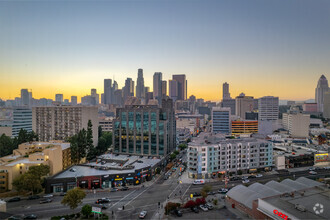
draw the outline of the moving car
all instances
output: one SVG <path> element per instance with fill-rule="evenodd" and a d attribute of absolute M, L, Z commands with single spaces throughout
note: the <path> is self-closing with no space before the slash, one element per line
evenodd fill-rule
<path fill-rule="evenodd" d="M 129 190 L 129 188 L 125 186 L 120 189 L 123 191 Z"/>
<path fill-rule="evenodd" d="M 116 188 L 111 188 L 111 190 L 109 191 L 113 192 L 117 192 L 119 190 Z"/>
<path fill-rule="evenodd" d="M 211 195 L 215 195 L 216 193 L 217 192 L 211 191 L 206 194 Z"/>
<path fill-rule="evenodd" d="M 229 191 L 229 190 L 225 188 L 222 188 L 218 190 L 218 193 L 225 194 Z"/>
<path fill-rule="evenodd" d="M 52 202 L 52 199 L 48 198 L 48 199 L 41 200 L 40 203 L 41 204 L 48 203 Z"/>
<path fill-rule="evenodd" d="M 201 193 L 197 192 L 194 192 L 193 195 L 193 197 L 196 197 L 201 196 Z"/>
<path fill-rule="evenodd" d="M 246 179 L 242 181 L 243 185 L 244 183 L 248 183 L 251 182 L 247 179 Z"/>
<path fill-rule="evenodd" d="M 263 176 L 262 174 L 257 174 L 256 177 L 259 178 Z"/>
<path fill-rule="evenodd" d="M 17 202 L 21 200 L 20 197 L 15 197 L 10 199 L 6 202 Z"/>
<path fill-rule="evenodd" d="M 256 175 L 251 175 L 247 178 L 252 178 L 250 179 L 254 178 L 258 178 L 257 177 Z"/>
<path fill-rule="evenodd" d="M 140 220 L 141 219 L 144 219 L 147 214 L 147 211 L 141 211 L 139 215 Z"/>
<path fill-rule="evenodd" d="M 203 210 L 204 211 L 208 211 L 208 208 L 203 205 L 199 205 L 199 208 Z"/>
<path fill-rule="evenodd" d="M 230 181 L 235 181 L 240 180 L 240 178 L 235 176 L 236 177 L 232 177 L 231 176 Z"/>
<path fill-rule="evenodd" d="M 309 168 L 309 171 L 315 171 L 315 169 L 316 168 L 313 167 Z"/>
<path fill-rule="evenodd" d="M 62 192 L 61 191 L 60 196 L 64 196 L 68 193 L 65 192 Z"/>
<path fill-rule="evenodd" d="M 98 204 L 109 203 L 111 200 L 108 198 L 102 198 L 100 199 L 99 199 L 94 203 Z"/>
<path fill-rule="evenodd" d="M 44 195 L 43 198 L 53 198 L 53 195 L 51 194 L 46 194 L 48 195 Z"/>
<path fill-rule="evenodd" d="M 198 180 L 194 180 L 193 185 L 205 184 L 205 180 L 203 179 L 196 179 Z"/>
<path fill-rule="evenodd" d="M 309 174 L 313 175 L 317 175 L 317 172 L 313 171 L 309 171 Z"/>

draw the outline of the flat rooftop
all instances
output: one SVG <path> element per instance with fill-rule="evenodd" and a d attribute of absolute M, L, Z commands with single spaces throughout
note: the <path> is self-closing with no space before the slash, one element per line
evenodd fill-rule
<path fill-rule="evenodd" d="M 66 170 L 53 177 L 54 179 L 67 178 L 72 178 L 84 176 L 96 176 L 118 174 L 122 174 L 135 172 L 137 170 L 145 168 L 152 167 L 162 160 L 158 158 L 152 158 L 144 156 L 145 157 L 123 155 L 109 154 L 105 154 L 98 157 L 97 161 L 89 163 L 82 165 L 76 165 Z M 75 171 L 70 171 L 73 167 Z"/>

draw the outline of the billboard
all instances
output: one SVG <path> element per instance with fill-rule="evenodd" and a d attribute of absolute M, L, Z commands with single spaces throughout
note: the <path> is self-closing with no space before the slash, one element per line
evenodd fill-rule
<path fill-rule="evenodd" d="M 320 162 L 329 162 L 329 160 L 330 162 L 328 153 L 324 153 L 320 154 L 316 154 L 314 155 L 315 163 Z"/>

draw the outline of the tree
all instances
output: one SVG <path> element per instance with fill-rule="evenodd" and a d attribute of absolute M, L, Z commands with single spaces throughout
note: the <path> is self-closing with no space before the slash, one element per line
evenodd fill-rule
<path fill-rule="evenodd" d="M 6 156 L 12 153 L 12 152 L 15 148 L 15 146 L 13 140 L 13 139 L 9 138 L 11 137 L 4 135 L 6 134 L 2 134 L 0 137 L 0 157 Z"/>
<path fill-rule="evenodd" d="M 186 144 L 180 144 L 179 146 L 178 144 L 178 148 L 181 150 L 183 150 L 188 147 L 187 146 Z"/>
<path fill-rule="evenodd" d="M 78 164 L 81 160 L 82 158 L 86 157 L 87 145 L 87 141 L 86 143 L 87 137 L 86 131 L 84 128 L 78 132 L 79 133 L 69 138 L 70 145 L 71 151 L 71 158 L 73 162 L 73 163 Z"/>
<path fill-rule="evenodd" d="M 41 177 L 46 176 L 49 172 L 50 169 L 48 165 L 44 165 L 42 164 L 37 166 L 33 166 L 29 168 L 29 171 L 13 180 L 13 186 L 19 191 L 24 191 L 22 190 L 30 191 L 33 193 L 38 193 L 42 191 L 42 182 Z"/>
<path fill-rule="evenodd" d="M 88 124 L 86 136 L 86 141 L 87 155 L 87 159 L 89 160 L 93 159 L 96 155 L 96 151 L 94 146 L 93 143 L 93 137 L 92 124 L 90 119 L 88 122 Z"/>
<path fill-rule="evenodd" d="M 68 191 L 61 202 L 61 204 L 69 206 L 72 209 L 74 209 L 78 207 L 78 205 L 82 204 L 82 200 L 85 198 L 86 194 L 82 189 L 77 187 L 77 188 L 72 189 Z"/>
<path fill-rule="evenodd" d="M 170 156 L 170 160 L 174 160 L 176 158 L 176 154 L 172 153 Z"/>
<path fill-rule="evenodd" d="M 188 200 L 184 206 L 184 208 L 190 208 L 196 206 L 196 202 L 192 200 L 189 200 L 189 202 Z"/>
<path fill-rule="evenodd" d="M 83 206 L 81 212 L 81 213 L 87 217 L 88 219 L 88 217 L 91 213 L 92 212 L 92 208 L 91 205 L 87 204 Z"/>
<path fill-rule="evenodd" d="M 206 198 L 208 194 L 208 191 L 209 193 L 212 189 L 212 186 L 210 185 L 207 185 L 203 186 L 203 187 L 201 191 L 201 194 L 203 198 Z"/>
<path fill-rule="evenodd" d="M 99 139 L 102 135 L 102 128 L 99 124 L 98 129 L 98 137 Z"/>

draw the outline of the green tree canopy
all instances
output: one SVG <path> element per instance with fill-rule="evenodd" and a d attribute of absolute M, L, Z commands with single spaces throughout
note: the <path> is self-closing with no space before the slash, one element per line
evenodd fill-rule
<path fill-rule="evenodd" d="M 72 189 L 68 191 L 61 202 L 61 204 L 68 206 L 72 209 L 74 209 L 78 207 L 78 205 L 82 204 L 82 200 L 85 198 L 86 194 L 82 189 L 77 187 L 77 188 Z"/>
<path fill-rule="evenodd" d="M 83 206 L 81 211 L 83 215 L 87 217 L 91 214 L 92 210 L 92 206 L 88 204 L 87 204 Z"/>

